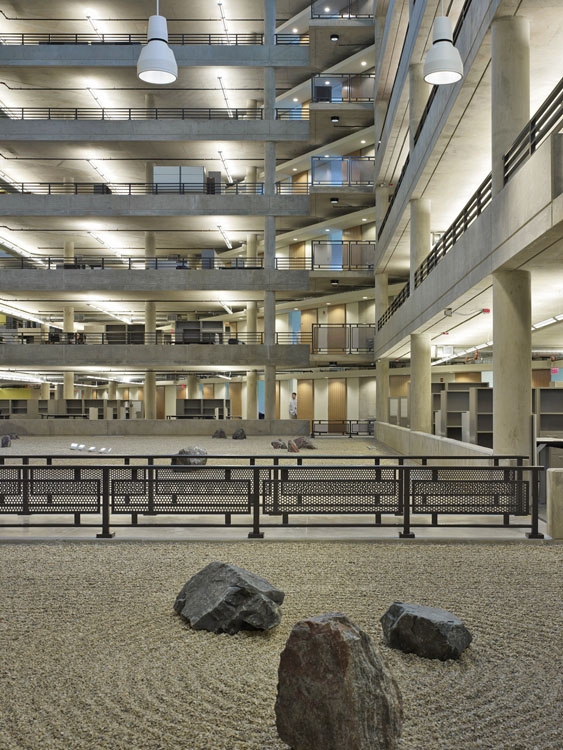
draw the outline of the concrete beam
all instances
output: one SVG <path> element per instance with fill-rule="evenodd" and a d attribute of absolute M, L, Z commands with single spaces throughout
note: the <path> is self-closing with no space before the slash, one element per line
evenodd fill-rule
<path fill-rule="evenodd" d="M 90 45 L 8 45 L 0 46 L 0 67 L 80 67 L 97 68 L 135 67 L 143 45 L 114 45 L 110 44 Z M 265 66 L 285 68 L 290 67 L 309 67 L 310 47 L 303 45 L 282 45 L 270 47 L 263 45 L 172 45 L 178 67 L 227 66 L 260 68 Z"/>
<path fill-rule="evenodd" d="M 3 119 L 2 125 L 3 141 L 52 141 L 61 142 L 140 141 L 155 142 L 212 140 L 229 141 L 307 141 L 309 137 L 309 121 L 276 120 L 253 120 L 215 119 L 211 120 L 203 119 L 155 120 L 76 120 L 72 119 L 34 120 Z"/>
<path fill-rule="evenodd" d="M 231 195 L 169 194 L 114 195 L 110 194 L 72 194 L 52 195 L 15 193 L 3 195 L 0 204 L 0 216 L 56 216 L 65 217 L 98 216 L 116 217 L 139 216 L 215 216 L 219 215 L 238 216 L 310 216 L 309 197 L 300 195 L 269 196 L 250 194 Z"/>
<path fill-rule="evenodd" d="M 309 367 L 310 348 L 307 344 L 287 345 L 227 345 L 223 344 L 207 345 L 200 344 L 174 345 L 60 345 L 39 344 L 21 345 L 5 344 L 0 347 L 0 365 L 7 367 L 24 367 L 34 369 L 90 367 L 103 361 L 105 367 L 157 368 L 196 368 L 202 366 L 223 366 L 247 368 L 269 365 L 284 367 Z"/>

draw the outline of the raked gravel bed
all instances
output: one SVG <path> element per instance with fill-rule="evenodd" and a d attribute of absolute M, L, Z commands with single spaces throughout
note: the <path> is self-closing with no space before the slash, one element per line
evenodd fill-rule
<path fill-rule="evenodd" d="M 559 750 L 563 745 L 563 616 L 562 597 L 563 545 L 544 543 L 479 544 L 389 543 L 262 543 L 49 543 L 0 545 L 0 749 L 5 750 L 177 750 L 288 750 L 276 735 L 273 710 L 279 657 L 292 625 L 300 618 L 335 610 L 345 612 L 380 644 L 403 692 L 406 719 L 400 746 L 402 750 Z M 171 608 L 184 581 L 214 559 L 234 562 L 258 573 L 286 591 L 282 624 L 270 633 L 247 633 L 230 636 L 191 631 Z M 380 616 L 395 599 L 448 608 L 463 618 L 475 640 L 458 662 L 435 662 L 393 651 L 381 645 Z"/>

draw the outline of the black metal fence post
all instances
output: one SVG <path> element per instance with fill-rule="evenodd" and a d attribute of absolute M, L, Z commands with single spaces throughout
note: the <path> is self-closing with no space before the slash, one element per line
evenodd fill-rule
<path fill-rule="evenodd" d="M 96 535 L 96 538 L 109 539 L 114 537 L 114 533 L 110 531 L 110 483 L 109 468 L 105 466 L 102 470 L 102 531 Z"/>
<path fill-rule="evenodd" d="M 403 531 L 398 533 L 400 538 L 416 538 L 410 527 L 410 468 L 405 467 L 402 469 L 403 477 Z"/>
<path fill-rule="evenodd" d="M 156 473 L 154 468 L 151 467 L 154 465 L 154 457 L 149 457 L 147 462 L 149 466 L 147 469 L 147 487 L 148 505 L 148 509 L 146 515 L 152 516 L 156 515 L 154 508 L 154 486 L 156 478 Z"/>
<path fill-rule="evenodd" d="M 531 520 L 531 531 L 526 535 L 530 539 L 543 539 L 544 535 L 538 531 L 539 521 L 539 473 L 540 469 L 534 466 L 531 470 L 532 497 Z"/>
<path fill-rule="evenodd" d="M 29 458 L 24 458 L 22 462 L 25 466 L 22 469 L 22 515 L 30 515 L 29 504 L 29 484 L 31 479 L 30 474 L 30 468 L 26 465 L 30 463 L 29 462 Z"/>
<path fill-rule="evenodd" d="M 259 502 L 260 496 L 260 489 L 259 485 L 260 481 L 260 468 L 253 468 L 253 485 L 254 489 L 252 495 L 253 527 L 252 531 L 248 535 L 248 539 L 260 539 L 264 538 L 264 533 L 260 531 L 260 506 Z"/>

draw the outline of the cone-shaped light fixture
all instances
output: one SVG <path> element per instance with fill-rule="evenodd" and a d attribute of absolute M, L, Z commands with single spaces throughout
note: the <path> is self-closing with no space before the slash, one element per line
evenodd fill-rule
<path fill-rule="evenodd" d="M 439 16 L 434 20 L 433 35 L 433 44 L 426 56 L 423 71 L 424 80 L 429 84 L 436 85 L 452 84 L 460 80 L 463 76 L 463 64 L 458 49 L 454 46 L 450 19 L 445 16 Z"/>
<path fill-rule="evenodd" d="M 160 15 L 152 15 L 148 22 L 147 43 L 143 48 L 140 54 L 137 65 L 137 74 L 140 79 L 148 83 L 160 85 L 173 83 L 178 78 L 178 69 L 174 54 L 168 45 L 168 35 L 166 18 Z"/>

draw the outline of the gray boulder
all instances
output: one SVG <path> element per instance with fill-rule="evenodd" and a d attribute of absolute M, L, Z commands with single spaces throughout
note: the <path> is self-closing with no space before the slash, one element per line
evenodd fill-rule
<path fill-rule="evenodd" d="M 1 437 L 1 446 L 2 448 L 6 448 L 11 447 L 11 440 L 10 436 L 6 435 L 5 435 Z"/>
<path fill-rule="evenodd" d="M 287 445 L 283 440 L 279 439 L 277 440 L 271 441 L 271 444 L 274 449 L 280 449 L 287 450 L 288 446 Z"/>
<path fill-rule="evenodd" d="M 225 431 L 222 429 L 218 429 L 213 433 L 212 438 L 225 439 L 227 438 Z"/>
<path fill-rule="evenodd" d="M 302 436 L 298 436 L 293 441 L 299 450 L 304 449 L 316 449 L 316 447 L 309 438 Z"/>
<path fill-rule="evenodd" d="M 19 436 L 16 434 L 10 434 L 9 436 L 11 440 L 15 440 L 19 439 Z"/>
<path fill-rule="evenodd" d="M 330 613 L 300 621 L 294 626 L 281 657 L 278 675 L 278 690 L 275 708 L 277 729 L 280 738 L 294 750 L 393 750 L 397 745 L 403 718 L 402 698 L 398 685 L 368 635 L 341 613 Z"/>
<path fill-rule="evenodd" d="M 288 452 L 296 453 L 300 451 L 296 444 L 294 440 L 289 440 L 287 446 Z"/>
<path fill-rule="evenodd" d="M 185 584 L 175 601 L 174 610 L 186 619 L 194 629 L 222 633 L 235 634 L 242 629 L 253 630 L 268 630 L 278 625 L 281 620 L 281 605 L 284 599 L 284 592 L 274 587 L 264 579 L 244 569 L 227 563 L 213 562 L 200 571 Z"/>
<path fill-rule="evenodd" d="M 171 462 L 172 466 L 176 466 L 193 467 L 206 465 L 207 461 L 207 453 L 206 449 L 195 446 L 181 449 L 177 455 L 172 457 Z"/>
<path fill-rule="evenodd" d="M 232 437 L 233 440 L 242 440 L 246 439 L 246 434 L 243 428 L 237 428 L 233 434 Z"/>
<path fill-rule="evenodd" d="M 413 604 L 394 602 L 381 619 L 385 643 L 391 647 L 431 659 L 445 660 L 450 659 L 457 659 L 472 641 L 472 635 L 459 618 L 446 610 Z"/>

